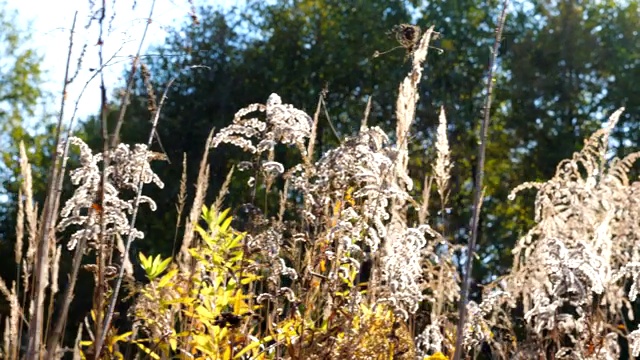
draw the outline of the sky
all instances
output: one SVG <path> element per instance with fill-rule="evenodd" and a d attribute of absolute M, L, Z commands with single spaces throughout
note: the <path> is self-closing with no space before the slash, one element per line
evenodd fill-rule
<path fill-rule="evenodd" d="M 27 44 L 36 50 L 43 58 L 41 66 L 45 73 L 44 77 L 45 81 L 44 88 L 53 95 L 54 101 L 47 101 L 47 111 L 59 112 L 61 96 L 69 45 L 69 41 L 74 15 L 77 10 L 77 21 L 73 39 L 73 50 L 71 60 L 71 75 L 75 71 L 79 57 L 85 44 L 86 49 L 78 76 L 68 87 L 64 119 L 68 120 L 73 112 L 79 98 L 77 117 L 81 119 L 96 113 L 100 103 L 99 79 L 97 76 L 87 84 L 94 72 L 89 69 L 99 67 L 98 49 L 99 29 L 96 20 L 86 29 L 92 14 L 100 9 L 101 0 L 64 0 L 60 1 L 40 0 L 8 0 L 7 4 L 9 9 L 17 10 L 19 16 L 14 20 L 22 30 L 29 28 L 33 39 Z M 105 27 L 103 58 L 111 61 L 105 72 L 105 79 L 108 97 L 112 94 L 114 88 L 124 85 L 126 81 L 122 76 L 124 69 L 129 69 L 133 57 L 137 52 L 152 5 L 153 0 L 106 0 L 107 8 L 107 26 L 112 16 L 111 30 Z M 142 48 L 142 54 L 151 46 L 161 44 L 170 28 L 190 20 L 191 6 L 188 0 L 156 0 L 147 33 Z M 195 6 L 207 4 L 226 8 L 240 4 L 241 0 L 195 1 Z M 94 7 L 89 6 L 91 2 L 96 3 Z M 86 84 L 86 90 L 82 92 Z"/>

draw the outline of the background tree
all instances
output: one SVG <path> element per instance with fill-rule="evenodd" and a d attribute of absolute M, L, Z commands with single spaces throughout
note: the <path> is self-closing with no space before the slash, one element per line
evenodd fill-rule
<path fill-rule="evenodd" d="M 137 245 L 169 254 L 174 245 L 167 227 L 176 223 L 175 202 L 179 187 L 182 153 L 187 155 L 189 184 L 193 182 L 208 130 L 228 124 L 235 111 L 249 103 L 262 102 L 272 92 L 278 92 L 286 100 L 313 114 L 321 91 L 328 88 L 325 101 L 333 130 L 323 113 L 319 136 L 320 150 L 329 148 L 358 129 L 368 96 L 374 96 L 369 123 L 382 126 L 388 131 L 393 129 L 393 106 L 399 79 L 406 73 L 405 50 L 398 50 L 373 58 L 375 51 L 382 53 L 398 45 L 387 33 L 395 25 L 412 21 L 424 28 L 433 24 L 440 37 L 429 59 L 411 144 L 413 153 L 424 153 L 410 164 L 411 175 L 418 181 L 431 171 L 426 165 L 432 156 L 432 135 L 440 105 L 446 109 L 455 165 L 448 214 L 439 217 L 439 226 L 460 243 L 466 242 L 470 211 L 478 128 L 493 30 L 498 13 L 498 1 L 461 0 L 442 2 L 363 2 L 356 5 L 327 0 L 323 1 L 285 1 L 270 5 L 250 1 L 246 8 L 225 11 L 210 7 L 199 9 L 199 24 L 189 22 L 171 32 L 164 45 L 142 60 L 149 67 L 157 95 L 174 75 L 180 74 L 162 111 L 159 135 L 171 162 L 163 165 L 159 173 L 167 182 L 158 213 L 141 218 L 150 240 Z M 637 39 L 634 35 L 638 2 L 584 1 L 525 2 L 514 4 L 508 23 L 496 73 L 496 88 L 488 152 L 486 188 L 474 278 L 481 282 L 505 272 L 511 265 L 510 250 L 520 234 L 531 225 L 531 198 L 523 197 L 508 203 L 507 192 L 521 182 L 548 178 L 561 158 L 565 158 L 582 145 L 582 139 L 600 124 L 596 122 L 618 105 L 634 106 L 633 77 L 620 75 L 637 72 Z M 149 129 L 148 96 L 143 80 L 139 78 L 122 134 L 122 142 L 138 142 Z M 225 147 L 212 153 L 210 196 L 215 195 L 232 164 L 225 159 L 237 158 L 233 147 Z M 237 206 L 247 200 L 246 185 L 238 181 L 232 185 L 230 204 Z M 633 111 L 627 111 L 622 129 L 634 129 Z M 99 135 L 94 121 L 85 126 L 97 146 Z M 195 64 L 202 67 L 184 70 Z M 422 191 L 419 182 L 414 191 Z"/>
<path fill-rule="evenodd" d="M 33 151 L 33 146 L 41 145 L 36 138 L 30 135 L 29 128 L 38 128 L 38 123 L 27 121 L 35 116 L 38 103 L 42 95 L 40 88 L 42 83 L 40 65 L 41 58 L 34 49 L 27 46 L 30 36 L 28 31 L 19 28 L 10 20 L 16 17 L 17 12 L 6 9 L 6 5 L 3 1 L 0 5 L 0 52 L 2 60 L 0 64 L 0 137 L 3 165 L 0 165 L 0 201 L 10 203 L 7 198 L 11 193 L 11 189 L 6 188 L 15 180 L 17 145 L 16 141 L 25 140 L 27 146 Z M 8 215 L 0 212 L 0 217 Z M 6 235 L 3 231 L 0 236 Z"/>
<path fill-rule="evenodd" d="M 379 1 L 359 2 L 357 6 L 338 1 L 284 1 L 269 5 L 250 0 L 246 8 L 226 11 L 210 7 L 199 9 L 198 23 L 192 21 L 170 32 L 165 44 L 141 60 L 149 68 L 156 99 L 171 78 L 178 76 L 160 116 L 159 139 L 154 149 L 166 152 L 171 162 L 160 165 L 157 173 L 167 182 L 164 190 L 150 189 L 150 195 L 158 200 L 159 212 L 141 214 L 139 228 L 146 232 L 146 240 L 135 243 L 140 251 L 169 254 L 180 244 L 174 244 L 175 204 L 179 188 L 183 152 L 188 162 L 188 191 L 193 184 L 208 131 L 229 124 L 235 111 L 251 103 L 262 102 L 274 91 L 286 101 L 313 114 L 321 91 L 328 89 L 325 101 L 330 122 L 322 111 L 317 155 L 357 131 L 369 95 L 374 97 L 368 124 L 381 125 L 387 131 L 394 129 L 393 109 L 399 80 L 407 73 L 404 49 L 373 57 L 398 45 L 387 33 L 395 25 L 412 21 L 424 28 L 435 25 L 440 37 L 429 57 L 411 144 L 412 158 L 410 173 L 417 182 L 416 193 L 422 190 L 419 183 L 430 171 L 436 116 L 441 105 L 447 111 L 454 169 L 450 201 L 444 214 L 437 205 L 431 215 L 444 234 L 459 243 L 467 242 L 477 141 L 490 48 L 499 7 L 497 1 L 464 0 L 414 3 Z M 612 110 L 623 104 L 627 109 L 616 137 L 637 143 L 638 106 L 635 82 L 638 78 L 638 1 L 557 1 L 522 1 L 512 6 L 497 66 L 495 95 L 487 157 L 485 199 L 473 279 L 480 284 L 503 274 L 511 267 L 511 250 L 517 238 L 531 225 L 533 197 L 520 197 L 514 202 L 507 201 L 507 193 L 519 183 L 550 178 L 559 160 L 569 157 Z M 148 89 L 138 71 L 137 81 L 120 140 L 127 143 L 139 142 L 148 134 L 150 113 Z M 222 147 L 211 154 L 211 181 L 208 201 L 212 200 L 233 164 L 227 159 L 242 159 L 233 147 Z M 236 209 L 252 197 L 244 178 L 237 173 L 227 203 Z M 84 128 L 94 148 L 100 148 L 99 126 L 94 119 L 87 122 Z M 286 148 L 277 155 L 286 163 Z"/>
<path fill-rule="evenodd" d="M 633 81 L 633 64 L 637 64 L 638 51 L 629 51 L 638 41 L 631 36 L 630 21 L 635 20 L 638 25 L 638 1 L 625 2 L 569 1 L 560 0 L 524 3 L 517 7 L 511 18 L 502 58 L 502 79 L 498 79 L 498 88 L 496 114 L 491 130 L 494 139 L 503 139 L 506 146 L 488 156 L 503 165 L 498 169 L 489 170 L 489 183 L 487 187 L 489 205 L 484 207 L 485 225 L 483 240 L 480 244 L 481 259 L 486 259 L 478 268 L 477 278 L 485 278 L 490 274 L 500 273 L 510 267 L 510 250 L 519 234 L 529 227 L 533 214 L 523 210 L 531 208 L 533 198 L 524 198 L 515 203 L 507 201 L 508 189 L 525 181 L 540 181 L 551 177 L 559 161 L 569 157 L 583 146 L 583 140 L 603 123 L 618 106 L 636 106 L 627 111 L 617 134 L 618 138 L 635 139 L 632 128 L 637 125 L 637 104 L 623 91 L 631 88 L 629 81 Z M 633 151 L 633 147 L 620 151 Z"/>
<path fill-rule="evenodd" d="M 31 35 L 27 29 L 20 28 L 13 21 L 17 16 L 17 12 L 9 9 L 4 2 L 0 2 L 0 74 L 0 150 L 1 154 L 0 171 L 0 254 L 7 256 L 12 253 L 15 240 L 15 216 L 19 183 L 19 163 L 18 158 L 20 141 L 24 141 L 33 169 L 33 185 L 35 198 L 43 201 L 46 174 L 49 164 L 49 153 L 53 139 L 44 135 L 48 126 L 47 121 L 33 121 L 47 116 L 38 110 L 38 105 L 45 95 L 41 89 L 42 81 L 40 65 L 41 58 L 37 51 L 29 46 Z M 0 269 L 3 274 L 13 274 L 16 268 L 9 262 L 3 262 Z"/>
<path fill-rule="evenodd" d="M 158 136 L 172 163 L 163 164 L 158 173 L 168 184 L 157 199 L 163 199 L 158 212 L 141 220 L 151 242 L 138 245 L 169 253 L 173 245 L 173 231 L 166 231 L 176 223 L 175 203 L 179 187 L 182 153 L 187 153 L 189 185 L 195 181 L 197 169 L 207 134 L 213 128 L 221 128 L 231 122 L 234 112 L 250 103 L 264 102 L 271 92 L 277 92 L 287 101 L 313 114 L 322 89 L 328 89 L 325 101 L 330 120 L 338 133 L 333 132 L 325 115 L 321 120 L 318 152 L 354 133 L 359 127 L 369 95 L 374 101 L 370 124 L 386 124 L 392 117 L 398 82 L 407 70 L 402 67 L 404 51 L 396 51 L 379 58 L 373 58 L 373 53 L 397 46 L 397 42 L 385 34 L 395 25 L 410 20 L 409 11 L 402 2 L 375 1 L 363 2 L 355 7 L 340 1 L 308 1 L 286 2 L 268 5 L 255 1 L 248 4 L 246 9 L 226 12 L 210 7 L 199 9 L 199 24 L 189 23 L 169 33 L 166 44 L 142 60 L 151 71 L 155 92 L 160 93 L 172 77 L 181 74 L 170 90 L 166 105 L 162 110 Z M 149 129 L 148 94 L 141 78 L 130 106 L 121 139 L 125 142 L 139 141 Z M 210 198 L 215 195 L 232 165 L 227 159 L 237 159 L 237 149 L 226 145 L 211 154 L 211 183 L 209 187 Z M 229 202 L 236 206 L 249 200 L 245 184 L 233 183 Z M 91 134 L 93 146 L 98 144 L 98 128 L 94 120 L 86 125 L 87 134 Z"/>

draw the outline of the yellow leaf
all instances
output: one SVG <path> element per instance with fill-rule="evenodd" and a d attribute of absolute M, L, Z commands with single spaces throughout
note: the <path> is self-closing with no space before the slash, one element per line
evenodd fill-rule
<path fill-rule="evenodd" d="M 209 319 L 211 319 L 215 318 L 215 315 L 203 306 L 198 306 L 195 310 L 200 316 Z"/>
<path fill-rule="evenodd" d="M 245 354 L 257 348 L 263 343 L 267 343 L 271 341 L 273 339 L 272 336 L 265 336 L 267 337 L 263 338 L 262 342 L 253 342 L 248 345 L 240 351 L 239 352 L 235 354 L 234 359 L 238 359 L 240 358 Z"/>
<path fill-rule="evenodd" d="M 150 262 L 146 256 L 142 253 L 139 253 L 139 258 L 142 266 L 145 270 L 150 267 Z"/>
<path fill-rule="evenodd" d="M 240 314 L 244 312 L 245 312 L 248 307 L 248 306 L 243 300 L 243 296 L 242 291 L 243 290 L 239 289 L 236 294 L 234 304 L 234 310 L 233 310 L 235 314 Z"/>
<path fill-rule="evenodd" d="M 216 225 L 220 225 L 227 217 L 231 209 L 229 208 L 225 209 L 225 210 L 218 214 Z"/>
<path fill-rule="evenodd" d="M 351 206 L 355 206 L 355 201 L 353 197 L 352 196 L 353 190 L 354 192 L 354 187 L 350 187 L 346 190 L 345 197 L 345 201 L 349 203 Z"/>
<path fill-rule="evenodd" d="M 113 337 L 112 339 L 112 343 L 116 343 L 117 342 L 126 340 L 132 333 L 132 331 L 130 331 Z"/>
<path fill-rule="evenodd" d="M 424 360 L 450 360 L 441 352 L 437 352 L 432 355 L 428 356 L 425 357 Z"/>
<path fill-rule="evenodd" d="M 162 287 L 166 286 L 169 282 L 175 275 L 178 271 L 178 269 L 174 269 L 170 271 L 161 278 L 158 284 L 158 287 L 162 288 Z"/>
<path fill-rule="evenodd" d="M 226 219 L 225 220 L 220 227 L 220 231 L 221 233 L 225 233 L 228 229 L 232 221 L 232 218 L 230 217 Z"/>
<path fill-rule="evenodd" d="M 241 233 L 233 238 L 233 240 L 229 242 L 228 247 L 230 249 L 232 249 L 238 246 L 241 240 L 244 238 L 245 234 L 246 233 Z"/>
<path fill-rule="evenodd" d="M 160 360 L 160 356 L 155 353 L 141 343 L 136 343 L 136 344 L 141 350 L 154 359 Z"/>
<path fill-rule="evenodd" d="M 253 282 L 261 279 L 261 276 L 259 276 L 252 274 L 245 274 L 245 276 L 241 279 L 240 283 L 243 285 L 246 285 Z"/>
<path fill-rule="evenodd" d="M 342 202 L 341 200 L 337 200 L 336 204 L 334 205 L 333 214 L 335 216 L 339 215 L 341 211 L 342 207 Z"/>
<path fill-rule="evenodd" d="M 163 261 L 159 264 L 155 270 L 156 274 L 156 276 L 165 271 L 169 264 L 171 263 L 172 259 L 173 258 L 169 257 Z M 160 256 L 158 254 L 158 261 L 160 260 Z"/>
<path fill-rule="evenodd" d="M 194 335 L 193 338 L 196 345 L 202 349 L 208 345 L 210 341 L 210 336 L 208 335 Z"/>
<path fill-rule="evenodd" d="M 227 345 L 224 350 L 223 356 L 223 360 L 230 360 L 231 358 L 231 347 L 228 345 Z"/>

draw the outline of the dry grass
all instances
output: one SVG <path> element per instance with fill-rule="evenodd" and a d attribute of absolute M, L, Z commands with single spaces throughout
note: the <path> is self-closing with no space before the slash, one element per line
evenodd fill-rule
<path fill-rule="evenodd" d="M 626 323 L 633 320 L 632 304 L 637 294 L 637 249 L 640 244 L 638 220 L 638 181 L 630 181 L 627 175 L 634 161 L 640 157 L 640 153 L 633 153 L 622 159 L 606 159 L 609 135 L 622 112 L 622 108 L 613 114 L 604 128 L 592 135 L 585 143 L 584 149 L 558 165 L 555 177 L 544 183 L 526 183 L 513 190 L 511 197 L 524 189 L 536 189 L 535 218 L 536 224 L 519 242 L 513 252 L 515 257 L 513 270 L 503 281 L 503 290 L 511 301 L 519 300 L 524 310 L 528 333 L 527 341 L 541 350 L 541 344 L 550 344 L 556 357 L 580 356 L 584 358 L 617 358 L 621 355 L 617 338 L 631 335 Z"/>

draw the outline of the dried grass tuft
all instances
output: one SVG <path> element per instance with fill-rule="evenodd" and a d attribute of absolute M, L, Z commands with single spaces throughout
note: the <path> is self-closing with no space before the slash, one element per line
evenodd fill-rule
<path fill-rule="evenodd" d="M 189 214 L 188 220 L 185 224 L 184 234 L 180 251 L 178 255 L 181 266 L 189 266 L 191 256 L 188 250 L 193 244 L 194 230 L 200 216 L 207 190 L 210 171 L 207 161 L 209 152 L 213 139 L 214 129 L 209 134 L 205 144 L 205 148 L 202 159 L 200 163 L 198 176 L 196 184 L 196 189 L 191 210 Z"/>

